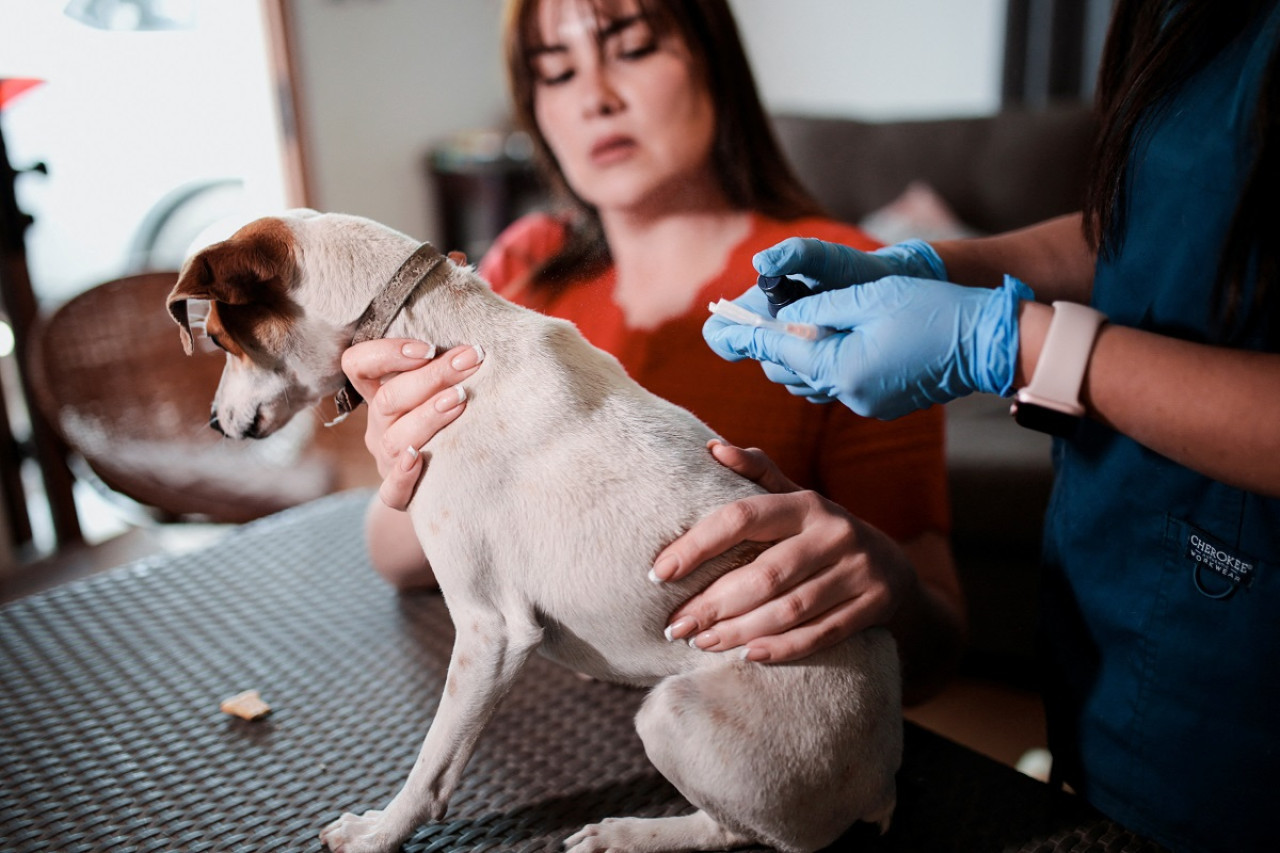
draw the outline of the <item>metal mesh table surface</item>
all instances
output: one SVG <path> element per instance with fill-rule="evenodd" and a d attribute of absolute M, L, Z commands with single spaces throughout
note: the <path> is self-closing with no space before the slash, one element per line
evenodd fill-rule
<path fill-rule="evenodd" d="M 8 605 L 0 613 L 0 845 L 4 853 L 143 851 L 319 851 L 318 830 L 342 811 L 382 807 L 407 776 L 443 686 L 454 633 L 438 594 L 398 596 L 371 572 L 360 531 L 369 492 L 334 495 L 239 528 L 206 549 L 178 556 L 151 558 Z M 584 679 L 536 655 L 485 733 L 444 821 L 418 828 L 405 851 L 555 850 L 580 826 L 609 816 L 682 814 L 691 808 L 648 762 L 632 724 L 643 692 Z M 1158 851 L 1156 847 L 1060 793 L 923 729 L 909 725 L 898 812 L 887 836 L 856 826 L 837 846 L 868 851 Z M 250 723 L 220 713 L 219 700 L 249 688 L 260 690 L 274 712 Z"/>

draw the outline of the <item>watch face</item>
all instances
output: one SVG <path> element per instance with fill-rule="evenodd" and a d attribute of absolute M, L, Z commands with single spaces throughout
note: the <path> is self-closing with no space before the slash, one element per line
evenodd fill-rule
<path fill-rule="evenodd" d="M 1025 401 L 1016 401 L 1012 404 L 1011 412 L 1016 423 L 1027 428 L 1066 438 L 1074 437 L 1081 419 L 1075 415 Z"/>

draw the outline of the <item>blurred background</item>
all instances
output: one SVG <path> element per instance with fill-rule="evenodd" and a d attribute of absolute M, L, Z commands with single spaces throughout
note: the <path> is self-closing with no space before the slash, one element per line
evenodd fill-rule
<path fill-rule="evenodd" d="M 529 166 L 527 142 L 511 129 L 499 47 L 499 0 L 0 0 L 0 248 L 3 252 L 0 317 L 0 578 L 6 599 L 156 548 L 181 547 L 210 532 L 333 490 L 373 483 L 357 423 L 327 432 L 314 417 L 264 448 L 230 448 L 203 425 L 222 361 L 209 353 L 185 361 L 162 302 L 188 249 L 260 214 L 297 206 L 359 214 L 478 259 L 502 225 L 546 200 Z M 731 0 L 764 98 L 800 174 L 834 211 L 888 240 L 990 231 L 1072 208 L 1091 126 L 1087 111 L 1111 0 Z M 1031 637 L 1038 524 L 1049 479 L 1048 443 L 1012 430 L 999 402 L 948 418 L 958 554 L 972 598 L 990 603 L 992 618 L 975 613 L 974 659 L 1013 683 L 1025 675 Z"/>

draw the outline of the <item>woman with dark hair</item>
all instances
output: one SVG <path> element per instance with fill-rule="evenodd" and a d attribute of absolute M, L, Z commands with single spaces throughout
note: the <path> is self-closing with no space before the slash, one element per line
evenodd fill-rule
<path fill-rule="evenodd" d="M 825 291 L 782 309 L 782 318 L 831 326 L 837 333 L 811 346 L 711 319 L 703 330 L 711 346 L 728 359 L 758 358 L 769 375 L 800 396 L 840 400 L 862 414 L 889 417 L 972 392 L 1014 394 L 1017 421 L 1055 434 L 1056 483 L 1046 523 L 1041 621 L 1053 774 L 1117 820 L 1179 851 L 1275 849 L 1273 811 L 1280 798 L 1280 401 L 1280 4 L 1275 0 L 1119 0 L 1100 76 L 1095 174 L 1083 212 L 1007 235 L 968 241 L 906 244 L 870 253 L 818 241 L 786 240 L 754 258 L 761 273 L 811 275 Z M 714 518 L 671 546 L 686 561 L 696 561 L 734 539 Z"/>
<path fill-rule="evenodd" d="M 639 0 L 630 4 L 603 2 L 583 5 L 581 11 L 595 16 L 600 30 L 629 18 L 643 23 L 647 34 L 674 37 L 687 46 L 689 60 L 714 113 L 708 165 L 719 194 L 734 211 L 753 211 L 781 221 L 823 216 L 822 208 L 797 181 L 779 147 L 760 101 L 749 65 L 728 5 L 723 2 L 674 3 Z M 596 206 L 582 198 L 570 184 L 538 121 L 536 100 L 540 79 L 546 85 L 538 66 L 547 63 L 539 12 L 554 5 L 536 2 L 510 2 L 506 8 L 504 43 L 507 75 L 517 123 L 530 134 L 543 173 L 555 193 L 573 211 L 565 247 L 539 264 L 532 283 L 554 287 L 557 279 L 579 277 L 601 270 L 610 262 L 610 251 Z M 552 120 L 547 127 L 551 133 L 564 123 Z"/>
<path fill-rule="evenodd" d="M 735 24 L 725 0 L 513 0 L 506 8 L 504 47 L 517 118 L 531 136 L 546 177 L 563 203 L 556 212 L 529 214 L 503 233 L 478 267 L 495 290 L 516 302 L 573 321 L 590 341 L 611 353 L 647 389 L 691 410 L 737 447 L 719 443 L 710 450 L 718 460 L 774 491 L 741 509 L 763 520 L 746 535 L 775 544 L 747 567 L 718 582 L 671 621 L 667 636 L 715 653 L 739 647 L 751 660 L 780 662 L 847 637 L 855 627 L 887 622 L 899 641 L 908 699 L 921 698 L 941 686 L 963 650 L 966 616 L 946 534 L 949 525 L 941 412 L 928 410 L 893 423 L 864 418 L 838 407 L 816 409 L 800 399 L 779 401 L 766 378 L 727 364 L 706 348 L 700 333 L 708 302 L 737 295 L 752 280 L 751 255 L 793 233 L 870 248 L 877 245 L 860 231 L 827 218 L 789 170 L 763 111 Z M 425 344 L 382 340 L 351 349 L 346 370 L 371 403 L 367 441 L 385 481 L 368 515 L 367 533 L 373 565 L 397 587 L 431 586 L 433 577 L 403 512 L 423 467 L 416 450 L 463 411 L 466 400 L 451 388 L 474 369 L 483 355 L 467 347 L 424 361 Z M 658 565 L 654 577 L 660 583 L 670 567 Z M 885 594 L 887 577 L 898 595 Z"/>

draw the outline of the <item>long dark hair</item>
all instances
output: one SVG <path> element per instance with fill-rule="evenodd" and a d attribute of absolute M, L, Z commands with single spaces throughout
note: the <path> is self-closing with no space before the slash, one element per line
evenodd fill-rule
<path fill-rule="evenodd" d="M 1275 0 L 1235 0 L 1226 4 L 1212 0 L 1118 0 L 1100 68 L 1097 96 L 1100 130 L 1094 154 L 1093 180 L 1086 192 L 1084 228 L 1091 247 L 1103 257 L 1113 257 L 1122 243 L 1126 213 L 1126 165 L 1135 134 L 1169 95 L 1274 4 Z M 1246 336 L 1265 328 L 1270 346 L 1280 344 L 1280 322 L 1267 319 L 1280 287 L 1280 121 L 1280 50 L 1276 50 L 1269 61 L 1251 128 L 1253 160 L 1219 259 L 1213 297 L 1215 317 L 1223 337 Z M 1244 305 L 1249 276 L 1258 276 L 1251 305 Z"/>
<path fill-rule="evenodd" d="M 659 35 L 677 34 L 693 56 L 695 75 L 706 85 L 716 112 L 716 129 L 711 156 L 721 188 L 732 205 L 786 221 L 825 212 L 794 175 L 783 154 L 762 105 L 736 24 L 726 0 L 638 0 L 639 11 Z M 570 207 L 569 236 L 563 249 L 533 273 L 531 285 L 555 287 L 572 278 L 599 272 L 610 263 L 610 254 L 597 211 L 572 191 L 538 127 L 534 110 L 536 76 L 531 63 L 531 51 L 541 43 L 537 12 L 542 0 L 509 0 L 504 19 L 504 48 L 509 87 L 518 124 L 530 135 L 541 171 L 558 198 Z M 605 0 L 590 0 L 601 16 L 607 12 Z"/>

